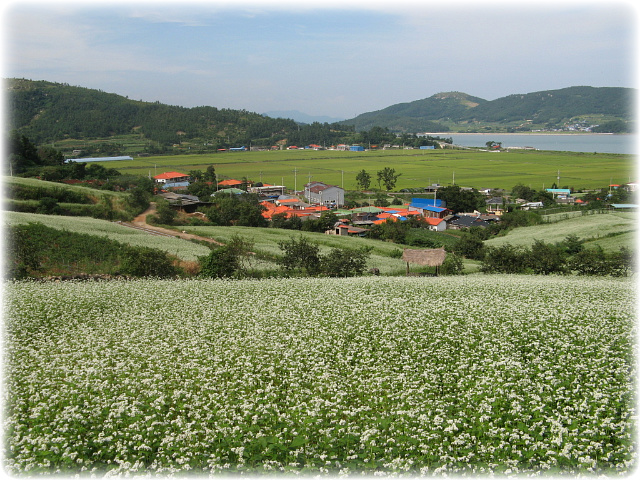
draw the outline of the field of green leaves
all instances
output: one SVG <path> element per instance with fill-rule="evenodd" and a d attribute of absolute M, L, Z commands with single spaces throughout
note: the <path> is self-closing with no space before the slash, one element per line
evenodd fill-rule
<path fill-rule="evenodd" d="M 137 475 L 166 475 L 174 473 L 305 473 L 315 475 L 464 475 L 561 473 L 575 475 L 626 475 L 636 467 L 634 387 L 635 283 L 626 279 L 497 275 L 429 278 L 364 277 L 344 279 L 309 278 L 250 281 L 154 280 L 70 283 L 5 282 L 5 467 L 11 474 L 70 473 Z"/>
<path fill-rule="evenodd" d="M 357 189 L 356 176 L 363 168 L 373 177 L 372 188 L 377 188 L 376 172 L 390 166 L 400 173 L 395 189 L 424 187 L 436 183 L 448 186 L 455 179 L 455 184 L 466 187 L 510 189 L 520 182 L 539 191 L 557 181 L 557 172 L 561 171 L 561 184 L 577 189 L 603 188 L 612 183 L 626 184 L 635 173 L 634 159 L 631 155 L 536 151 L 487 152 L 468 150 L 438 150 L 430 151 L 410 150 L 388 150 L 357 152 L 298 150 L 266 152 L 250 152 L 189 155 L 157 156 L 101 163 L 108 168 L 114 168 L 124 174 L 154 175 L 167 171 L 176 171 L 187 173 L 191 170 L 204 170 L 212 164 L 220 178 L 248 179 L 262 182 L 300 188 L 309 181 L 318 181 L 341 186 L 349 190 Z"/>

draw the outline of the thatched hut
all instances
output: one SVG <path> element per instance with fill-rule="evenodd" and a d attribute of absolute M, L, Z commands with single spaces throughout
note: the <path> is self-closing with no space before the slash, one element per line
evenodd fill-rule
<path fill-rule="evenodd" d="M 402 258 L 407 264 L 407 276 L 409 273 L 409 264 L 412 263 L 423 266 L 429 266 L 436 267 L 436 276 L 439 272 L 439 268 L 443 263 L 446 257 L 446 253 L 443 247 L 436 249 L 404 249 Z"/>

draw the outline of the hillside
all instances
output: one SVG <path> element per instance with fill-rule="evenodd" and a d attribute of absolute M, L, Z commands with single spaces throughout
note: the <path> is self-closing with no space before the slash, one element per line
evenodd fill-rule
<path fill-rule="evenodd" d="M 84 140 L 107 139 L 122 143 L 122 136 L 133 136 L 144 145 L 146 153 L 161 153 L 165 147 L 188 142 L 202 150 L 215 151 L 219 148 L 254 144 L 270 146 L 286 139 L 295 141 L 301 138 L 300 126 L 292 119 L 272 118 L 243 110 L 221 109 L 210 106 L 188 108 L 152 102 L 135 101 L 119 95 L 92 89 L 44 81 L 36 81 L 21 79 L 5 79 L 7 130 L 16 130 L 37 144 L 60 142 L 66 139 L 80 139 Z M 338 137 L 349 132 L 341 132 L 334 126 L 331 131 Z"/>
<path fill-rule="evenodd" d="M 631 131 L 635 89 L 612 87 L 596 87 L 581 86 L 523 94 L 516 94 L 489 101 L 460 92 L 440 93 L 421 100 L 393 105 L 381 110 L 365 113 L 342 123 L 355 125 L 357 131 L 369 129 L 375 126 L 388 128 L 392 131 L 416 132 L 421 131 L 487 131 L 525 131 L 537 128 L 547 130 L 561 129 L 568 122 L 586 121 L 601 124 L 612 122 L 622 122 L 625 131 Z"/>

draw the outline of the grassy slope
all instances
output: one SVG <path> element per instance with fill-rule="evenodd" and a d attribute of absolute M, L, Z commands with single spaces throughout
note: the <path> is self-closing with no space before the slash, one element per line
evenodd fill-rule
<path fill-rule="evenodd" d="M 50 227 L 60 229 L 65 229 L 72 232 L 87 233 L 100 236 L 104 236 L 120 242 L 136 246 L 146 246 L 163 250 L 184 260 L 196 260 L 198 256 L 207 255 L 210 251 L 208 247 L 177 238 L 151 235 L 147 233 L 104 220 L 100 220 L 87 217 L 73 217 L 35 214 L 14 212 L 4 212 L 4 222 L 8 224 L 23 224 L 33 222 L 38 222 Z"/>
<path fill-rule="evenodd" d="M 606 251 L 617 251 L 620 247 L 625 246 L 630 248 L 634 247 L 635 236 L 637 229 L 636 215 L 632 213 L 613 212 L 615 213 L 588 215 L 575 217 L 553 223 L 514 229 L 505 236 L 493 238 L 485 242 L 487 246 L 498 246 L 506 244 L 529 246 L 536 240 L 541 240 L 547 243 L 553 243 L 562 241 L 569 235 L 573 234 L 582 239 L 588 240 L 587 246 L 598 244 Z"/>
<path fill-rule="evenodd" d="M 107 166 L 128 174 L 153 175 L 173 170 L 187 173 L 191 170 L 204 170 L 212 164 L 221 178 L 247 179 L 274 184 L 284 184 L 290 189 L 301 188 L 309 179 L 342 186 L 346 189 L 356 189 L 356 174 L 364 169 L 372 175 L 372 187 L 376 187 L 376 172 L 390 166 L 401 174 L 395 189 L 423 187 L 433 183 L 450 184 L 455 173 L 455 184 L 479 188 L 499 188 L 510 189 L 519 182 L 537 189 L 551 186 L 556 180 L 558 169 L 561 173 L 561 184 L 578 189 L 602 188 L 610 183 L 625 183 L 636 174 L 632 155 L 626 155 L 539 151 L 486 152 L 454 150 L 388 150 L 363 152 L 313 151 L 285 151 L 163 156 L 140 158 L 130 161 L 105 162 Z"/>
<path fill-rule="evenodd" d="M 61 183 L 41 180 L 33 178 L 27 178 L 4 176 L 1 181 L 7 184 L 12 184 L 23 185 L 29 187 L 43 188 L 52 190 L 57 189 L 62 189 L 74 191 L 83 194 L 97 202 L 101 197 L 106 196 L 118 201 L 122 201 L 126 198 L 127 192 L 117 192 L 106 190 L 99 190 L 87 187 L 76 185 L 69 185 Z"/>

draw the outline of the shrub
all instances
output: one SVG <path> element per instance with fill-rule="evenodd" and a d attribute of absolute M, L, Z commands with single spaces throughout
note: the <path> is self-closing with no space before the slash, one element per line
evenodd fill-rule
<path fill-rule="evenodd" d="M 443 263 L 440 267 L 439 272 L 443 275 L 458 275 L 463 273 L 464 267 L 462 257 L 456 253 L 452 252 L 453 253 L 448 253 Z"/>
<path fill-rule="evenodd" d="M 338 248 L 334 248 L 327 254 L 321 258 L 320 267 L 323 274 L 330 277 L 348 277 L 362 275 L 366 268 L 367 260 L 373 247 L 364 247 L 359 249 Z"/>
<path fill-rule="evenodd" d="M 482 260 L 481 271 L 484 273 L 524 273 L 527 268 L 529 254 L 527 250 L 521 247 L 516 247 L 510 244 L 506 244 L 499 247 L 490 247 L 486 250 L 484 258 Z"/>
<path fill-rule="evenodd" d="M 221 246 L 211 251 L 211 252 L 208 256 L 200 258 L 200 275 L 204 277 L 221 278 L 228 278 L 233 277 L 240 267 L 237 255 L 233 249 L 227 246 Z"/>
<path fill-rule="evenodd" d="M 280 266 L 289 271 L 296 270 L 305 270 L 307 274 L 314 275 L 319 272 L 320 266 L 319 246 L 309 241 L 306 237 L 300 236 L 297 240 L 293 237 L 287 241 L 282 241 L 277 244 L 284 254 L 277 262 Z"/>
<path fill-rule="evenodd" d="M 178 273 L 177 269 L 173 265 L 171 260 L 165 252 L 147 247 L 126 247 L 123 256 L 121 263 L 121 271 L 123 274 L 137 277 L 167 277 L 174 276 Z"/>
<path fill-rule="evenodd" d="M 466 258 L 478 260 L 482 260 L 485 255 L 485 247 L 483 241 L 470 233 L 465 232 L 454 245 L 452 249 L 454 252 Z"/>
<path fill-rule="evenodd" d="M 529 255 L 528 264 L 535 274 L 565 273 L 567 272 L 566 261 L 566 255 L 564 249 L 560 246 L 549 244 L 539 240 L 535 240 Z"/>

